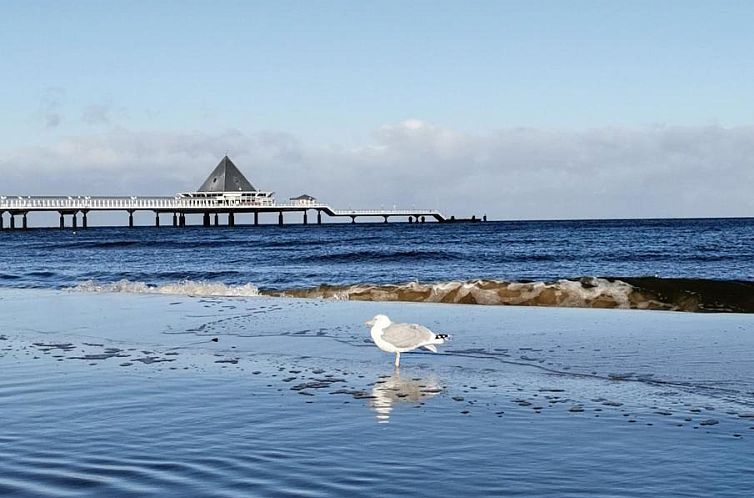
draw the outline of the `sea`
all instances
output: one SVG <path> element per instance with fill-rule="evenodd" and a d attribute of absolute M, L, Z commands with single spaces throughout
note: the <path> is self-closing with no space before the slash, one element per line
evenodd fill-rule
<path fill-rule="evenodd" d="M 385 300 L 527 305 L 666 309 L 688 311 L 754 311 L 754 218 L 735 219 L 593 220 L 565 221 L 515 221 L 467 223 L 392 223 L 214 227 L 161 227 L 7 230 L 0 233 L 0 287 L 70 289 L 91 291 L 160 292 L 200 295 L 285 295 L 366 300 Z"/>
<path fill-rule="evenodd" d="M 754 487 L 754 219 L 685 219 L 669 220 L 545 221 L 427 224 L 396 223 L 213 227 L 94 227 L 82 230 L 35 228 L 0 232 L 0 497 L 438 497 L 442 496 L 603 497 L 749 497 Z M 401 354 L 401 365 L 374 345 L 365 322 L 379 313 L 399 322 L 419 323 L 450 338 L 434 352 L 419 350 Z"/>

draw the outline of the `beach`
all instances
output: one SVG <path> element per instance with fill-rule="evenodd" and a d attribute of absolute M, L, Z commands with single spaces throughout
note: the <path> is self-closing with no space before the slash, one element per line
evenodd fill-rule
<path fill-rule="evenodd" d="M 0 498 L 551 497 L 581 498 L 752 497 L 754 493 L 754 155 L 752 2 L 458 1 L 294 2 L 115 2 L 5 1 L 0 8 L 0 71 L 4 78 L 0 141 Z"/>
<path fill-rule="evenodd" d="M 164 295 L 0 288 L 0 406 L 0 493 L 4 496 L 359 496 L 414 495 L 629 496 L 745 496 L 754 486 L 754 365 L 754 315 L 617 310 L 365 302 L 291 298 Z M 363 322 L 382 312 L 397 321 L 418 322 L 452 337 L 436 354 L 420 352 L 403 355 L 400 371 L 393 369 L 392 356 L 376 349 Z"/>

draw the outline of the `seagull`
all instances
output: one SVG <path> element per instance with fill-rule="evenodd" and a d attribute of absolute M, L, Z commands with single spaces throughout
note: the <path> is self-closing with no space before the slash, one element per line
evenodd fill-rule
<path fill-rule="evenodd" d="M 437 353 L 435 345 L 442 344 L 450 337 L 446 334 L 436 334 L 422 325 L 405 323 L 393 323 L 386 315 L 379 314 L 364 324 L 371 327 L 371 337 L 376 345 L 385 352 L 396 353 L 395 366 L 400 367 L 400 353 L 410 351 L 422 347 L 431 351 Z"/>

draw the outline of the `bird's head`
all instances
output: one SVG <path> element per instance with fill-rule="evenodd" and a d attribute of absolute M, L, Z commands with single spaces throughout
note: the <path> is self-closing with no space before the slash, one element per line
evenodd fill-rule
<path fill-rule="evenodd" d="M 378 314 L 373 318 L 365 323 L 366 326 L 371 327 L 376 325 L 382 328 L 386 327 L 386 326 L 390 325 L 391 321 L 387 316 L 382 314 Z"/>

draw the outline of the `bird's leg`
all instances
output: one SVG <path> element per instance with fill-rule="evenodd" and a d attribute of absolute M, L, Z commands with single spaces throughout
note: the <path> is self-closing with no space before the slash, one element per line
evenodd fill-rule
<path fill-rule="evenodd" d="M 399 367 L 400 361 L 400 352 L 396 352 L 395 367 Z"/>

